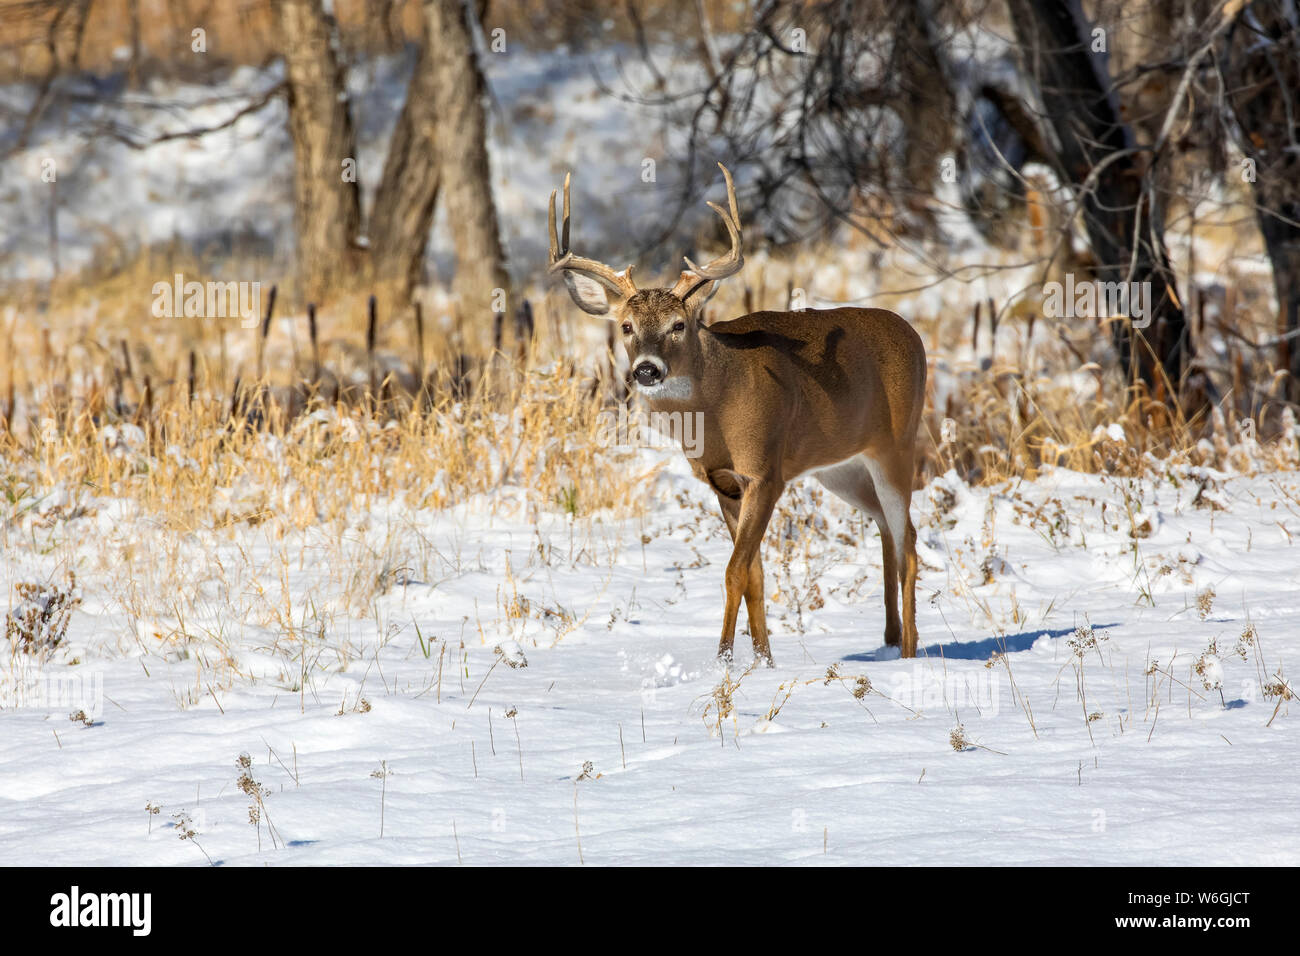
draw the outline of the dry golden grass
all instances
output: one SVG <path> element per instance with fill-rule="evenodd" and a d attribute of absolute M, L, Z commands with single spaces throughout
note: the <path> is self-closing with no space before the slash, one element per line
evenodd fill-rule
<path fill-rule="evenodd" d="M 486 376 L 458 400 L 449 383 L 434 380 L 425 402 L 390 398 L 385 404 L 365 393 L 330 403 L 299 393 L 293 417 L 281 391 L 244 384 L 237 399 L 205 391 L 191 401 L 183 382 L 151 394 L 149 406 L 127 400 L 119 407 L 102 370 L 82 399 L 69 399 L 55 387 L 37 388 L 23 420 L 0 423 L 0 455 L 9 487 L 64 484 L 98 495 L 128 498 L 172 528 L 274 520 L 294 529 L 332 520 L 362 497 L 376 496 L 436 509 L 508 487 L 526 489 L 533 502 L 566 510 L 634 512 L 645 471 L 628 472 L 617 449 L 602 449 L 594 437 L 600 404 L 592 399 L 588 382 L 563 370 L 533 370 L 490 396 Z M 258 490 L 259 495 L 232 506 L 227 490 L 238 485 Z"/>
<path fill-rule="evenodd" d="M 85 275 L 19 291 L 0 318 L 0 337 L 7 360 L 0 364 L 0 454 L 10 478 L 39 468 L 41 485 L 61 481 L 134 498 L 151 513 L 181 521 L 213 520 L 213 501 L 241 475 L 272 485 L 290 482 L 294 492 L 268 511 L 298 528 L 335 513 L 357 494 L 392 495 L 435 508 L 508 487 L 519 487 L 538 507 L 638 509 L 645 477 L 596 441 L 597 415 L 620 398 L 600 323 L 584 327 L 561 293 L 534 294 L 536 326 L 531 342 L 515 341 L 509 323 L 495 344 L 490 324 L 457 324 L 447 303 L 423 295 L 424 349 L 419 355 L 413 309 L 379 309 L 374 353 L 366 350 L 367 303 L 359 294 L 340 299 L 319 310 L 319 375 L 304 316 L 278 313 L 267 340 L 234 319 L 157 319 L 149 313 L 152 283 L 177 271 L 202 275 L 211 265 L 149 253 L 98 276 Z M 1093 361 L 1105 332 L 1090 321 L 1051 322 L 1007 308 L 995 339 L 967 308 L 936 315 L 910 315 L 929 352 L 931 398 L 924 421 L 918 481 L 952 470 L 974 484 L 1032 477 L 1043 464 L 1122 475 L 1142 474 L 1151 461 L 1176 456 L 1193 464 L 1240 465 L 1242 437 L 1256 436 L 1264 446 L 1252 460 L 1286 466 L 1290 444 L 1263 441 L 1287 428 L 1280 406 L 1226 404 L 1211 420 L 1188 422 L 1176 408 L 1125 388 L 1118 375 Z M 786 306 L 789 288 L 835 252 L 828 249 L 784 259 L 756 257 L 742 282 L 722 291 L 709 308 L 715 315 Z M 1277 385 L 1267 365 L 1245 371 L 1256 397 Z M 1257 301 L 1259 277 L 1229 278 L 1238 299 Z"/>

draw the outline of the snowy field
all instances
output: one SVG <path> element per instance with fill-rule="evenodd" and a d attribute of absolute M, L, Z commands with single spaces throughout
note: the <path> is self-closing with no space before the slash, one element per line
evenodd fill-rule
<path fill-rule="evenodd" d="M 74 569 L 82 603 L 70 611 L 66 637 L 44 654 L 11 654 L 0 677 L 0 864 L 710 864 L 1296 864 L 1300 859 L 1294 780 L 1299 712 L 1288 681 L 1300 647 L 1300 473 L 1229 475 L 1181 467 L 1140 482 L 1048 470 L 1035 481 L 982 490 L 940 478 L 913 498 L 923 564 L 917 598 L 922 657 L 905 662 L 884 648 L 879 541 L 872 526 L 807 482 L 787 492 L 764 549 L 776 668 L 751 670 L 747 635 L 737 635 L 738 662 L 727 672 L 713 659 L 721 613 L 721 575 L 731 545 L 707 492 L 676 455 L 643 449 L 647 464 L 663 463 L 645 518 L 577 517 L 530 506 L 519 489 L 436 512 L 367 499 L 339 526 L 292 531 L 276 518 L 211 530 L 174 531 L 123 502 L 44 492 L 3 514 L 3 586 L 63 580 Z"/>

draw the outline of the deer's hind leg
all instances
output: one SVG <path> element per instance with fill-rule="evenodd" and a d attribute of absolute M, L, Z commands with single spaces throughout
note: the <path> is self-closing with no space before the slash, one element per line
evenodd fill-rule
<path fill-rule="evenodd" d="M 876 524 L 881 537 L 886 621 L 884 639 L 888 646 L 901 646 L 904 633 L 899 611 L 899 555 L 891 525 L 882 506 L 869 465 L 864 456 L 859 455 L 844 462 L 816 472 L 814 476 L 826 488 L 842 500 L 866 512 Z"/>
<path fill-rule="evenodd" d="M 895 546 L 896 560 L 902 574 L 902 630 L 901 653 L 904 658 L 916 657 L 918 643 L 918 635 L 915 619 L 915 592 L 918 574 L 918 560 L 916 548 L 917 535 L 910 516 L 910 503 L 912 492 L 913 465 L 910 454 L 900 451 L 877 458 L 863 456 L 871 476 Z"/>

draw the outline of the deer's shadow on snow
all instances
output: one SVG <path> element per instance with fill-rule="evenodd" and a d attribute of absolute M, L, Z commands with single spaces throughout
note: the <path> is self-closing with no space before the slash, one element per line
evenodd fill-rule
<path fill-rule="evenodd" d="M 1036 641 L 1043 637 L 1054 639 L 1075 634 L 1075 627 L 1051 629 L 1040 629 L 1002 636 L 989 637 L 980 640 L 922 645 L 918 648 L 917 659 L 929 658 L 987 661 L 992 654 L 1018 652 L 1030 649 Z M 874 662 L 898 660 L 897 648 L 882 646 L 874 650 L 844 656 L 843 661 Z M 1115 623 L 1092 625 L 1094 632 L 1100 632 L 1119 625 Z"/>

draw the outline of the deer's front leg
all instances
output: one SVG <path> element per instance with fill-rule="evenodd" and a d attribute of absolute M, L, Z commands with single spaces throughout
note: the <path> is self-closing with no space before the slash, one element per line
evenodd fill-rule
<path fill-rule="evenodd" d="M 759 550 L 774 507 L 783 489 L 779 482 L 767 478 L 749 481 L 745 484 L 735 529 L 733 553 L 728 563 L 725 575 L 726 600 L 722 633 L 718 651 L 719 657 L 730 657 L 734 641 L 734 633 L 741 597 L 747 598 L 755 655 L 771 665 L 772 658 L 766 630 L 762 591 L 763 586 L 761 566 L 758 561 Z"/>
<path fill-rule="evenodd" d="M 764 577 L 760 546 L 750 567 L 749 578 L 744 593 L 751 637 L 756 657 L 772 662 L 766 622 L 764 599 Z M 718 492 L 717 497 L 734 545 L 736 538 L 741 506 L 741 501 Z M 726 649 L 720 649 L 720 656 L 724 656 L 732 650 L 729 645 Z"/>

